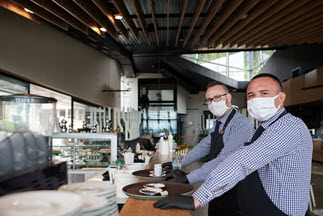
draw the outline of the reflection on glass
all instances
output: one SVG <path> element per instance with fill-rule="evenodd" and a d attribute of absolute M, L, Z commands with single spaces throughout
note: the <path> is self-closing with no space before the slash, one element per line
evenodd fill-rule
<path fill-rule="evenodd" d="M 269 58 L 276 50 L 259 50 L 257 51 L 252 51 L 230 52 L 215 53 L 195 54 L 186 54 L 181 56 L 186 59 L 209 69 L 226 76 L 239 81 L 249 81 L 251 77 L 256 75 L 260 70 Z"/>
<path fill-rule="evenodd" d="M 56 122 L 57 126 L 54 131 L 56 132 L 60 132 L 60 128 L 58 127 L 59 123 L 63 121 L 63 120 L 67 121 L 66 125 L 67 127 L 72 124 L 71 109 L 71 97 L 64 94 L 59 93 L 55 91 L 32 84 L 30 84 L 30 93 L 33 94 L 42 96 L 55 98 L 57 100 L 56 109 L 56 118 L 57 116 Z"/>

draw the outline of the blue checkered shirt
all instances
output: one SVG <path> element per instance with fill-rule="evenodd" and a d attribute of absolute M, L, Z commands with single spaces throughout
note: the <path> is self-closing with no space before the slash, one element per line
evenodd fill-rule
<path fill-rule="evenodd" d="M 187 177 L 190 183 L 193 184 L 197 182 L 204 181 L 211 171 L 227 157 L 235 151 L 243 146 L 246 141 L 254 132 L 254 128 L 249 119 L 245 116 L 241 114 L 236 113 L 227 126 L 224 133 L 223 137 L 224 147 L 216 158 L 206 163 L 201 167 L 191 172 Z M 182 165 L 184 167 L 201 158 L 205 156 L 210 153 L 211 139 L 211 132 L 207 137 L 206 137 L 194 148 L 183 158 Z M 231 113 L 233 109 L 233 107 L 226 115 L 221 118 L 220 123 L 219 130 L 222 130 L 225 123 L 227 119 Z M 216 124 L 215 123 L 211 131 L 213 132 Z"/>
<path fill-rule="evenodd" d="M 257 170 L 262 183 L 267 194 L 273 203 L 282 211 L 287 215 L 300 216 L 304 216 L 308 207 L 309 193 L 309 189 L 311 174 L 311 161 L 312 157 L 313 143 L 307 127 L 302 120 L 290 114 L 286 114 L 270 126 L 269 125 L 278 118 L 285 109 L 283 108 L 276 113 L 272 118 L 261 125 L 266 129 L 258 139 L 249 146 L 245 146 L 229 156 L 210 173 L 206 180 L 201 186 L 193 195 L 203 206 L 214 198 L 220 196 L 224 193 L 229 190 L 248 175 Z"/>

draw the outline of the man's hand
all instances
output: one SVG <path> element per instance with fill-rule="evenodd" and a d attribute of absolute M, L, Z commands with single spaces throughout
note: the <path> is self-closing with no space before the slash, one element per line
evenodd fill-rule
<path fill-rule="evenodd" d="M 170 196 L 156 202 L 152 205 L 156 208 L 167 209 L 172 208 L 176 208 L 190 210 L 195 210 L 195 205 L 194 200 L 192 196 L 176 195 L 174 196 Z"/>
<path fill-rule="evenodd" d="M 167 181 L 174 182 L 178 182 L 182 183 L 189 184 L 189 182 L 186 175 L 187 175 L 186 173 L 180 170 L 175 170 L 171 171 L 167 176 L 166 174 L 165 180 Z"/>
<path fill-rule="evenodd" d="M 173 162 L 165 162 L 167 163 L 163 163 L 162 166 L 163 170 L 165 168 L 172 169 L 173 168 L 172 163 Z"/>

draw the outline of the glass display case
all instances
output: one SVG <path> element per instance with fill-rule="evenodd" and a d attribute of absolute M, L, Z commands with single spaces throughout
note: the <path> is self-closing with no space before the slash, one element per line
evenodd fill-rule
<path fill-rule="evenodd" d="M 67 161 L 67 165 L 74 170 L 84 168 L 103 168 L 108 166 L 113 163 L 117 160 L 118 139 L 120 143 L 120 140 L 117 133 L 54 133 L 52 139 L 53 139 L 52 146 L 52 153 L 53 161 Z"/>

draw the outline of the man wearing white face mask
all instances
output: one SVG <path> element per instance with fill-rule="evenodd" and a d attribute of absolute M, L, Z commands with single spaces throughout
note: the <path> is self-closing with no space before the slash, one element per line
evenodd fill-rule
<path fill-rule="evenodd" d="M 221 196 L 232 189 L 238 191 L 236 198 L 239 204 L 239 210 L 233 215 L 250 216 L 278 216 L 295 215 L 299 216 L 310 215 L 308 209 L 309 193 L 309 189 L 311 174 L 311 164 L 313 145 L 312 140 L 307 127 L 302 120 L 287 113 L 284 107 L 284 103 L 286 96 L 282 89 L 281 83 L 275 76 L 268 74 L 260 74 L 253 78 L 247 88 L 248 111 L 252 117 L 261 122 L 255 133 L 244 145 L 244 147 L 238 150 L 229 156 L 213 170 L 198 190 L 193 195 L 194 208 L 205 204 L 215 198 Z M 171 205 L 176 206 L 174 202 Z"/>
<path fill-rule="evenodd" d="M 194 183 L 204 181 L 211 171 L 227 157 L 238 149 L 242 147 L 246 140 L 254 133 L 254 129 L 250 121 L 247 117 L 236 112 L 231 103 L 231 95 L 228 90 L 228 88 L 224 85 L 215 81 L 211 83 L 207 86 L 205 105 L 207 105 L 212 114 L 217 117 L 216 123 L 212 129 L 209 135 L 205 138 L 185 156 L 182 162 L 182 166 L 184 167 L 207 155 L 209 162 L 205 163 L 202 167 L 193 171 L 189 174 L 176 170 L 167 176 L 166 175 L 166 180 L 171 181 L 194 184 Z M 232 192 L 219 199 L 215 200 L 209 204 L 209 215 L 216 213 L 219 215 L 225 215 L 234 208 L 234 204 L 231 201 L 229 205 L 224 205 L 225 201 L 223 200 L 230 200 L 236 195 Z"/>

